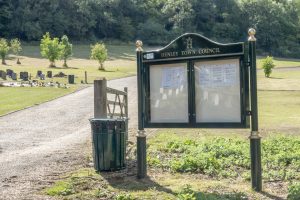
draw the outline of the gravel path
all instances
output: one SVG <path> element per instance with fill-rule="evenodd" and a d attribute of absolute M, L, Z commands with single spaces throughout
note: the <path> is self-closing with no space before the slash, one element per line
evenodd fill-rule
<path fill-rule="evenodd" d="M 46 197 L 35 193 L 54 180 L 48 177 L 53 177 L 80 166 L 83 162 L 91 148 L 87 143 L 90 139 L 90 126 L 88 121 L 93 115 L 93 86 L 52 101 L 17 112 L 0 118 L 0 199 L 44 199 Z M 109 81 L 107 86 L 118 89 L 129 88 L 129 114 L 130 120 L 129 127 L 133 136 L 137 125 L 137 118 L 136 77 L 131 77 Z"/>

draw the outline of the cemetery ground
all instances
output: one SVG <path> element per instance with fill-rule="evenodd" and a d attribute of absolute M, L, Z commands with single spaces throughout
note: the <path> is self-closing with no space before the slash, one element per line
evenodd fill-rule
<path fill-rule="evenodd" d="M 49 60 L 41 58 L 39 51 L 39 46 L 31 46 L 25 45 L 23 49 L 24 54 L 20 57 L 21 65 L 16 64 L 16 58 L 12 56 L 8 56 L 7 65 L 0 65 L 0 70 L 12 69 L 19 77 L 19 73 L 23 71 L 29 72 L 34 80 L 38 70 L 41 70 L 45 75 L 49 70 L 54 75 L 62 72 L 67 75 L 75 75 L 75 84 L 68 84 L 69 88 L 1 88 L 0 93 L 1 98 L 0 101 L 0 116 L 7 113 L 24 108 L 50 100 L 89 86 L 80 82 L 85 80 L 85 70 L 87 73 L 87 83 L 92 84 L 94 79 L 101 77 L 105 77 L 109 80 L 124 77 L 136 75 L 136 64 L 134 60 L 135 52 L 134 45 L 107 45 L 109 53 L 109 58 L 105 63 L 105 71 L 98 70 L 98 65 L 97 61 L 89 59 L 90 46 L 86 45 L 74 45 L 74 54 L 72 59 L 68 60 L 69 68 L 62 68 L 63 61 L 56 61 L 57 68 L 49 68 Z M 46 78 L 45 81 L 39 81 L 46 83 L 50 81 L 66 84 L 69 81 L 67 77 L 55 77 L 53 78 Z"/>
<path fill-rule="evenodd" d="M 250 130 L 230 129 L 223 130 L 209 129 L 147 129 L 148 141 L 148 178 L 141 180 L 136 179 L 135 145 L 134 146 L 137 123 L 136 77 L 114 80 L 109 82 L 110 87 L 121 89 L 126 86 L 129 88 L 129 109 L 130 125 L 129 138 L 131 142 L 128 148 L 128 164 L 127 168 L 118 172 L 107 172 L 95 173 L 91 165 L 91 145 L 90 128 L 88 120 L 93 114 L 93 99 L 92 87 L 86 88 L 70 95 L 15 113 L 0 118 L 0 141 L 4 141 L 0 147 L 0 167 L 5 167 L 0 176 L 0 199 L 185 199 L 286 199 L 288 194 L 288 186 L 300 180 L 300 162 L 300 75 L 299 62 L 281 59 L 275 62 L 277 66 L 269 79 L 265 78 L 261 69 L 258 73 L 259 121 L 260 132 L 263 138 L 263 162 L 264 192 L 256 193 L 251 190 L 249 162 L 249 142 L 248 138 Z M 88 45 L 81 45 L 74 53 L 75 58 L 69 61 L 70 69 L 48 69 L 48 61 L 40 58 L 38 52 L 38 47 L 30 46 L 24 48 L 28 54 L 21 58 L 22 66 L 15 65 L 15 60 L 8 60 L 8 66 L 0 66 L 5 69 L 10 68 L 22 71 L 26 70 L 30 71 L 35 75 L 37 70 L 56 70 L 74 74 L 78 77 L 75 86 L 66 90 L 51 88 L 37 88 L 42 91 L 37 91 L 39 103 L 78 89 L 85 70 L 91 70 L 88 74 L 90 84 L 94 77 L 105 76 L 109 79 L 125 76 L 134 75 L 136 70 L 132 45 L 119 48 L 112 45 L 115 50 L 110 59 L 106 64 L 108 72 L 97 71 L 97 62 L 88 60 Z M 24 99 L 20 92 L 5 88 L 10 91 L 4 93 L 8 96 L 1 96 L 1 104 L 5 98 L 7 103 L 13 97 L 20 98 L 16 103 L 31 101 L 29 97 Z M 52 94 L 46 89 L 58 90 L 57 94 Z M 23 107 L 36 104 L 32 102 Z M 57 62 L 58 66 L 62 66 L 62 62 Z"/>

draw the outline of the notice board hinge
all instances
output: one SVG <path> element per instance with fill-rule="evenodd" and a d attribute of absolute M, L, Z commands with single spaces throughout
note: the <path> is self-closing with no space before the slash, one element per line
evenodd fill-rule
<path fill-rule="evenodd" d="M 246 111 L 246 116 L 251 116 L 252 114 L 252 112 L 250 111 Z"/>

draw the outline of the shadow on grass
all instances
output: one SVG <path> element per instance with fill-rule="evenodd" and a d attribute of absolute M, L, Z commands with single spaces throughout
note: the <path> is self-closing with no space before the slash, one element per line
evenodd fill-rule
<path fill-rule="evenodd" d="M 147 177 L 143 179 L 138 179 L 137 176 L 136 171 L 137 173 L 136 165 L 135 161 L 131 160 L 132 161 L 127 161 L 127 167 L 124 169 L 119 171 L 111 172 L 98 172 L 109 184 L 111 187 L 122 190 L 127 191 L 147 191 L 147 190 L 155 188 L 156 191 L 164 192 L 169 194 L 176 195 L 172 190 L 165 187 L 150 179 L 152 178 L 148 177 Z"/>
<path fill-rule="evenodd" d="M 271 199 L 278 200 L 284 200 L 284 198 L 279 197 L 268 193 L 268 192 L 263 191 L 259 193 L 266 197 Z"/>
<path fill-rule="evenodd" d="M 271 79 L 284 79 L 284 78 L 272 77 L 268 77 Z"/>
<path fill-rule="evenodd" d="M 131 166 L 123 170 L 114 172 L 99 172 L 100 175 L 108 182 L 110 186 L 116 189 L 121 190 L 128 192 L 145 192 L 145 195 L 148 190 L 154 190 L 160 192 L 166 193 L 174 196 L 174 200 L 178 198 L 180 194 L 180 191 L 175 191 L 160 184 L 155 181 L 150 177 L 147 177 L 143 179 L 138 179 L 136 172 L 137 171 L 136 166 Z M 197 200 L 207 199 L 205 200 L 233 200 L 248 199 L 246 194 L 240 192 L 238 193 L 230 192 L 226 192 L 220 191 L 220 193 L 216 192 L 211 192 L 193 191 Z M 139 195 L 143 195 L 142 193 Z"/>

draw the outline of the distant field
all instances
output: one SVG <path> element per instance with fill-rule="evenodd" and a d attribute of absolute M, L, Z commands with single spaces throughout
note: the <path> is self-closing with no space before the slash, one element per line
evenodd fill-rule
<path fill-rule="evenodd" d="M 277 67 L 281 68 L 288 67 L 300 67 L 300 60 L 296 59 L 288 60 L 290 59 L 278 58 L 274 58 L 275 69 Z M 257 62 L 258 68 L 262 68 L 262 62 L 263 58 L 259 58 L 258 60 L 257 58 Z"/>
<path fill-rule="evenodd" d="M 106 46 L 108 50 L 109 59 L 135 59 L 135 45 L 133 44 L 131 45 L 106 45 Z M 80 44 L 78 45 L 74 44 L 73 47 L 73 58 L 88 59 L 90 58 L 90 45 L 84 45 Z M 40 47 L 36 45 L 35 46 L 31 45 L 24 45 L 23 48 L 22 55 L 27 57 L 36 58 L 42 58 L 40 52 Z"/>

